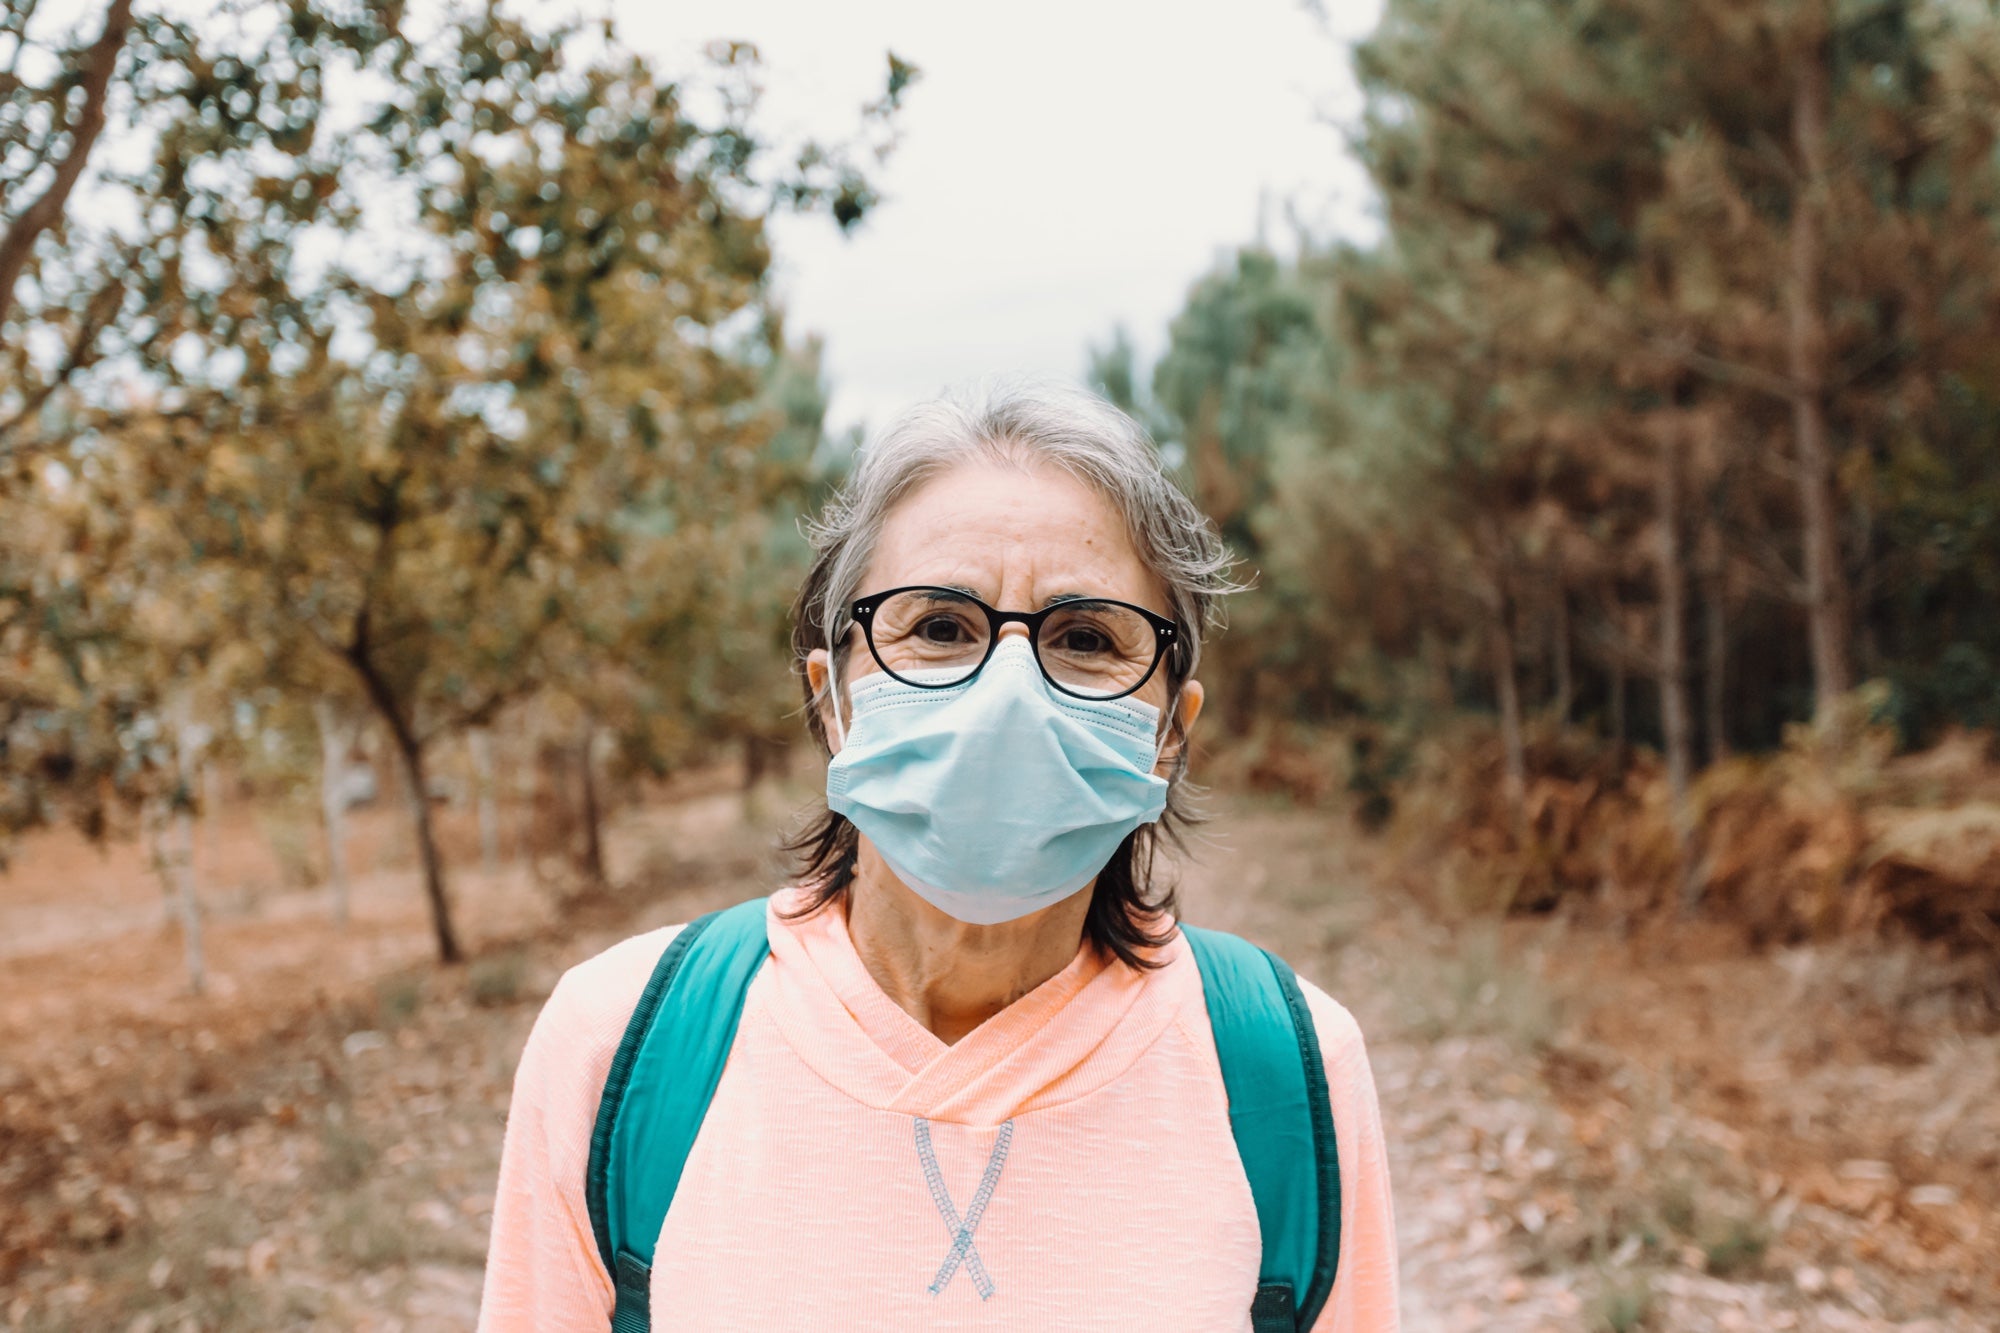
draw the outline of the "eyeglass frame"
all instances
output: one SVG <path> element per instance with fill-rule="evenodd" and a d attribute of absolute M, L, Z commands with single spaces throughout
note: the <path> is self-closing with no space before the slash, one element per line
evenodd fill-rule
<path fill-rule="evenodd" d="M 1030 649 L 1040 673 L 1052 687 L 1070 697 L 1101 702 L 1129 697 L 1148 683 L 1170 651 L 1182 643 L 1177 622 L 1141 606 L 1112 598 L 1091 596 L 1064 598 L 1036 611 L 1006 611 L 994 607 L 966 590 L 942 585 L 902 585 L 858 598 L 846 608 L 850 622 L 861 627 L 871 657 L 883 672 L 900 683 L 923 689 L 954 689 L 976 679 L 993 656 L 1004 624 L 1019 623 L 1027 628 Z M 974 605 L 987 614 L 990 637 L 980 660 L 963 678 L 949 682 L 919 682 L 897 674 L 883 660 L 873 641 L 873 620 L 877 608 L 892 596 L 915 591 L 941 592 Z M 1155 652 L 1151 664 L 1135 684 L 1115 695 L 1082 694 L 1056 681 L 1041 660 L 1039 640 L 1041 625 L 1051 616 L 1082 602 L 1117 606 L 1138 613 L 1155 630 Z"/>

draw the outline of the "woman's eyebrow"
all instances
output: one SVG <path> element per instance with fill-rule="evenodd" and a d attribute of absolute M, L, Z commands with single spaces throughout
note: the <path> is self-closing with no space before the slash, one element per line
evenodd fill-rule
<path fill-rule="evenodd" d="M 946 594 L 955 594 L 959 597 L 979 601 L 984 601 L 974 589 L 960 585 L 935 584 L 937 585 L 922 585 L 916 590 L 926 595 L 929 600 L 938 601 L 956 600 Z"/>
<path fill-rule="evenodd" d="M 1083 600 L 1105 600 L 1105 594 L 1074 591 L 1061 591 L 1045 597 L 1037 609 L 1043 609 L 1065 602 Z M 974 600 L 984 602 L 983 595 L 969 586 L 956 584 L 927 585 L 935 593 L 953 592 Z"/>

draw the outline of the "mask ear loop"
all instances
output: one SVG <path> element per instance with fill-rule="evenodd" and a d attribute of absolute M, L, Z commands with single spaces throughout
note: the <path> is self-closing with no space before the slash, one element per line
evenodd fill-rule
<path fill-rule="evenodd" d="M 840 694 L 837 677 L 837 648 L 829 628 L 828 643 L 828 659 L 827 688 L 832 711 L 834 727 L 834 739 L 837 745 L 844 748 L 844 727 L 840 714 Z"/>
<path fill-rule="evenodd" d="M 1155 768 L 1168 757 L 1168 745 L 1176 738 L 1178 723 L 1178 697 L 1168 700 L 1168 706 L 1163 719 L 1165 724 L 1160 738 L 1156 745 Z M 1178 766 L 1181 752 L 1185 745 L 1184 736 L 1174 751 L 1173 764 L 1169 767 Z"/>
<path fill-rule="evenodd" d="M 1179 705 L 1182 695 L 1182 690 L 1173 689 L 1162 712 L 1163 728 L 1156 742 L 1155 759 L 1155 770 L 1166 755 L 1166 747 L 1170 739 L 1174 737 L 1179 721 Z M 1181 733 L 1175 763 L 1178 767 L 1184 758 L 1187 741 L 1187 734 Z"/>

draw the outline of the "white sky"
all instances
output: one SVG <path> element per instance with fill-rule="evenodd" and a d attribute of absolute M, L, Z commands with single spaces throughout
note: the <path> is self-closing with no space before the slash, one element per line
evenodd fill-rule
<path fill-rule="evenodd" d="M 1358 105 L 1345 45 L 1373 28 L 1380 0 L 1327 0 L 1325 27 L 1295 0 L 1021 0 L 979 6 L 935 0 L 611 0 L 623 40 L 675 70 L 694 70 L 702 45 L 718 37 L 755 41 L 768 67 L 764 127 L 777 134 L 842 138 L 883 84 L 887 49 L 923 68 L 923 79 L 906 97 L 899 152 L 874 178 L 888 201 L 847 239 L 825 218 L 782 220 L 773 238 L 792 334 L 823 333 L 834 388 L 830 425 L 874 424 L 950 382 L 1003 371 L 1080 377 L 1088 347 L 1123 322 L 1150 361 L 1189 285 L 1225 251 L 1256 236 L 1262 209 L 1272 245 L 1288 244 L 1288 201 L 1317 235 L 1364 233 L 1370 227 L 1367 183 L 1326 118 L 1349 119 Z"/>

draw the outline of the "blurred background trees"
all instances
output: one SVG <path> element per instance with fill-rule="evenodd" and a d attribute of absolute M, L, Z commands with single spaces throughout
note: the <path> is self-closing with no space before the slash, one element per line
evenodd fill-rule
<path fill-rule="evenodd" d="M 759 137 L 756 50 L 722 43 L 690 81 L 670 81 L 617 43 L 609 25 L 538 27 L 490 9 L 438 12 L 421 24 L 390 3 L 241 4 L 195 22 L 133 12 L 120 0 L 88 31 L 34 39 L 31 4 L 10 4 L 0 277 L 16 301 L 2 309 L 0 548 L 0 764 L 8 825 L 21 828 L 66 807 L 97 829 L 117 796 L 195 807 L 189 738 L 281 726 L 287 699 L 315 703 L 331 783 L 355 716 L 371 716 L 391 744 L 409 806 L 440 958 L 461 953 L 430 811 L 435 750 L 526 706 L 568 716 L 595 849 L 597 737 L 610 727 L 623 754 L 659 770 L 703 737 L 773 729 L 785 596 L 804 550 L 791 525 L 817 474 L 824 397 L 811 347 L 792 349 L 769 289 L 764 219 L 775 209 L 822 211 L 855 226 L 875 199 L 862 169 L 888 148 L 896 105 L 917 71 L 892 57 L 888 85 L 846 142 L 777 144 Z"/>
<path fill-rule="evenodd" d="M 1352 730 L 1351 784 L 1374 793 L 1454 735 L 1464 779 L 1496 792 L 1489 857 L 1509 893 L 1638 881 L 1701 896 L 1726 850 L 1718 824 L 1749 770 L 1704 765 L 1778 748 L 1796 723 L 1838 748 L 1871 723 L 1918 747 L 1957 727 L 1990 726 L 2000 684 L 1991 580 L 1997 577 L 1994 331 L 2000 312 L 2000 22 L 1987 6 L 1775 0 L 1750 5 L 1554 0 L 1499 6 L 1453 0 L 1390 0 L 1377 32 L 1355 52 L 1367 103 L 1354 143 L 1381 196 L 1380 241 L 1245 250 L 1195 286 L 1142 395 L 1143 372 L 1100 353 L 1094 376 L 1107 392 L 1155 406 L 1193 488 L 1258 574 L 1218 652 L 1235 728 L 1273 714 Z M 1493 719 L 1492 768 L 1463 752 L 1465 716 Z M 1549 866 L 1579 846 L 1578 824 L 1598 817 L 1616 829 L 1558 875 Z M 1835 854 L 1826 883 L 1852 886 L 1852 867 Z"/>
<path fill-rule="evenodd" d="M 1968 0 L 1354 0 L 1380 22 L 1357 46 L 1286 44 L 1277 6 L 1220 8 L 1197 28 L 1138 2 L 1057 16 L 898 6 L 737 6 L 774 46 L 685 46 L 729 7 L 370 0 L 0 0 L 0 1186 L 0 1312 L 25 1329 L 470 1324 L 513 1051 L 562 970 L 618 939 L 775 887 L 772 835 L 813 786 L 785 620 L 810 552 L 798 526 L 842 478 L 864 431 L 841 414 L 1039 355 L 1070 363 L 1137 418 L 1242 559 L 1226 631 L 1205 646 L 1196 768 L 1225 815 L 1185 876 L 1188 914 L 1272 944 L 1360 1014 L 1402 1117 L 1412 1323 L 1467 1318 L 1466 1273 L 1509 1327 L 2000 1327 L 1993 1249 L 2000 887 L 2000 6 Z M 869 226 L 915 67 L 862 47 L 880 96 L 850 111 L 837 65 L 890 26 L 923 41 L 949 96 L 919 99 L 895 222 L 831 263 L 806 228 Z M 1354 182 L 1331 236 L 1260 200 L 1254 241 L 1199 259 L 1252 215 L 1247 177 Z M 1348 145 L 1299 137 L 1315 57 Z M 788 320 L 784 289 L 826 323 L 831 350 Z"/>
<path fill-rule="evenodd" d="M 1456 829 L 1502 898 L 1533 904 L 1606 883 L 1681 906 L 1715 898 L 1826 838 L 1796 806 L 1808 754 L 1834 765 L 1825 816 L 1871 830 L 1803 879 L 1776 931 L 1878 909 L 1888 850 L 1932 876 L 1990 884 L 1980 852 L 1919 850 L 1869 802 L 1944 803 L 2000 840 L 1985 759 L 1917 791 L 1893 765 L 2000 719 L 2000 338 L 2000 21 L 1988 7 L 1907 1 L 1393 0 L 1353 58 L 1365 98 L 1352 140 L 1379 197 L 1379 237 L 1245 246 L 1194 283 L 1151 365 L 1123 329 L 1090 354 L 1089 378 L 1143 420 L 1255 577 L 1208 661 L 1219 734 L 1258 745 L 1292 727 L 1335 738 L 1339 773 L 1370 818 Z M 795 524 L 837 481 L 854 441 L 828 438 L 821 348 L 790 336 L 771 286 L 770 216 L 800 208 L 852 227 L 877 203 L 866 170 L 889 149 L 914 66 L 890 56 L 885 89 L 840 142 L 775 142 L 760 129 L 756 51 L 721 43 L 697 71 L 658 71 L 599 24 L 536 25 L 487 8 L 408 15 L 369 0 L 248 0 L 197 20 L 111 0 L 65 27 L 12 0 L 0 47 L 0 830 L 71 816 L 91 832 L 152 826 L 192 937 L 197 894 L 179 847 L 217 772 L 283 761 L 323 808 L 331 879 L 342 881 L 342 785 L 356 752 L 375 744 L 409 813 L 440 956 L 460 950 L 431 799 L 453 785 L 479 805 L 481 860 L 495 862 L 521 774 L 564 790 L 582 880 L 604 878 L 599 823 L 629 781 L 732 749 L 753 784 L 794 734 L 783 618 L 807 551 Z M 1792 830 L 1753 856 L 1743 828 Z"/>

